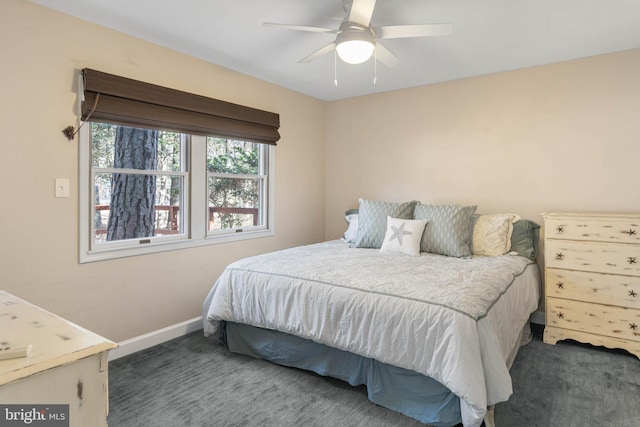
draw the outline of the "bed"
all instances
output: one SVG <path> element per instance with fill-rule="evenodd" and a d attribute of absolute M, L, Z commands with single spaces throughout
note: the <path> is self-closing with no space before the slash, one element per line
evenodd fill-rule
<path fill-rule="evenodd" d="M 540 283 L 539 269 L 532 259 L 511 250 L 515 215 L 509 220 L 507 253 L 495 256 L 473 256 L 471 238 L 467 236 L 470 256 L 454 256 L 423 251 L 427 227 L 440 228 L 439 217 L 416 218 L 419 205 L 403 213 L 400 204 L 375 214 L 386 217 L 381 241 L 363 244 L 363 235 L 371 232 L 366 205 L 360 200 L 360 223 L 355 239 L 343 239 L 287 249 L 236 261 L 227 267 L 214 284 L 203 305 L 204 332 L 206 336 L 221 337 L 230 350 L 345 380 L 353 385 L 365 384 L 371 401 L 434 426 L 450 426 L 461 423 L 466 427 L 480 426 L 490 407 L 509 398 L 512 392 L 509 368 L 528 329 L 529 316 L 538 306 Z M 419 233 L 417 250 L 383 250 L 388 233 L 405 233 L 405 237 Z M 480 228 L 477 215 L 472 219 L 474 209 L 466 211 L 471 222 L 466 234 Z M 404 216 L 402 223 L 408 228 L 391 227 L 392 219 Z"/>

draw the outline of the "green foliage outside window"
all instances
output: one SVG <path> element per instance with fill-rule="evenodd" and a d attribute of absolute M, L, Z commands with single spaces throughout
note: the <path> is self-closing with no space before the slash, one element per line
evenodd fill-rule
<path fill-rule="evenodd" d="M 260 220 L 258 212 L 261 183 L 260 178 L 261 171 L 260 144 L 249 142 L 209 137 L 207 141 L 207 169 L 209 173 L 209 207 L 220 209 L 213 215 L 213 224 L 210 224 L 210 229 L 226 229 L 241 228 L 258 224 Z"/>

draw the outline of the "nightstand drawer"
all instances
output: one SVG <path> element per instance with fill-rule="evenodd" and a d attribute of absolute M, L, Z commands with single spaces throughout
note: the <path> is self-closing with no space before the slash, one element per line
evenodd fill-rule
<path fill-rule="evenodd" d="M 554 268 L 636 276 L 640 276 L 640 246 L 624 244 L 554 240 L 545 240 L 545 259 L 546 267 Z"/>
<path fill-rule="evenodd" d="M 545 268 L 545 296 L 619 306 L 636 309 L 640 309 L 640 277 L 604 274 L 579 271 Z"/>
<path fill-rule="evenodd" d="M 613 306 L 552 298 L 546 298 L 546 324 L 550 326 L 602 335 L 640 342 L 640 310 L 636 310 Z"/>
<path fill-rule="evenodd" d="M 545 239 L 555 239 L 620 243 L 627 243 L 636 244 L 640 243 L 640 220 L 637 218 L 625 218 L 623 217 L 614 219 L 606 217 L 591 216 L 582 218 L 578 216 L 563 216 L 561 219 L 550 216 L 545 218 Z"/>

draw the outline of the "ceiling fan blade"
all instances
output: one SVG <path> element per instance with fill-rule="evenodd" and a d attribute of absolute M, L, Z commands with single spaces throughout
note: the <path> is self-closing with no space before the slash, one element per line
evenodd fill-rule
<path fill-rule="evenodd" d="M 374 27 L 372 28 L 377 39 L 405 38 L 416 37 L 438 36 L 451 35 L 453 32 L 453 24 L 426 24 L 422 25 L 409 25 L 387 26 Z"/>
<path fill-rule="evenodd" d="M 290 30 L 321 33 L 337 33 L 337 29 L 332 29 L 317 27 L 303 26 L 286 24 L 272 23 L 265 22 L 261 25 L 264 27 L 276 28 Z"/>
<path fill-rule="evenodd" d="M 335 42 L 332 42 L 322 47 L 311 54 L 300 60 L 299 63 L 307 63 L 312 61 L 320 57 L 321 56 L 334 51 L 336 46 Z"/>
<path fill-rule="evenodd" d="M 348 21 L 350 22 L 359 24 L 365 27 L 369 27 L 373 11 L 377 0 L 353 0 L 350 11 Z"/>
<path fill-rule="evenodd" d="M 379 42 L 377 40 L 375 50 L 376 59 L 383 63 L 385 66 L 391 67 L 399 63 L 399 59 Z"/>

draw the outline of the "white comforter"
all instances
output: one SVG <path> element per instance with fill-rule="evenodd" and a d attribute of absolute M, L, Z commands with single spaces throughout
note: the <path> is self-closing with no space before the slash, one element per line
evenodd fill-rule
<path fill-rule="evenodd" d="M 350 249 L 346 243 L 338 240 L 280 251 L 241 260 L 228 266 L 211 290 L 203 307 L 206 334 L 216 334 L 221 320 L 237 322 L 284 332 L 424 374 L 439 381 L 460 397 L 463 425 L 471 427 L 480 426 L 488 406 L 508 399 L 512 392 L 511 381 L 506 362 L 509 355 L 518 342 L 521 329 L 538 305 L 540 280 L 537 265 L 519 255 L 462 259 L 422 253 L 419 257 L 368 249 Z"/>

